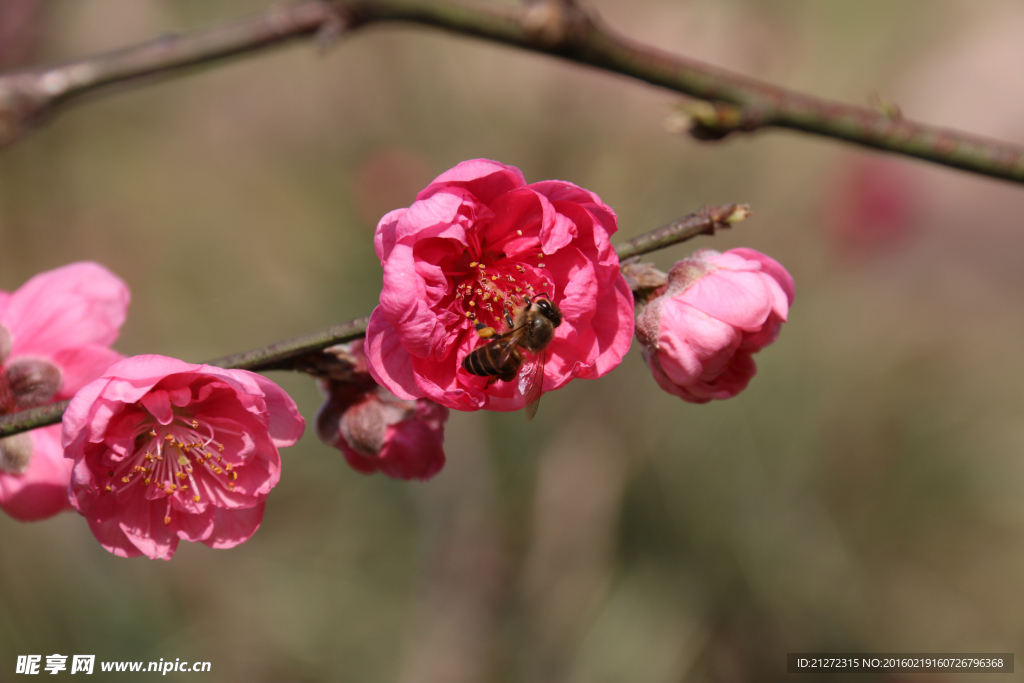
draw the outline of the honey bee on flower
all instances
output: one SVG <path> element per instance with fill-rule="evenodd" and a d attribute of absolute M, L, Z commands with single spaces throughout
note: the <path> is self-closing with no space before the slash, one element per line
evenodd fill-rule
<path fill-rule="evenodd" d="M 402 399 L 428 398 L 446 407 L 463 410 L 517 410 L 526 407 L 543 393 L 560 388 L 576 377 L 597 378 L 616 367 L 629 347 L 633 331 L 633 300 L 609 237 L 617 230 L 616 214 L 593 193 L 562 180 L 527 184 L 520 170 L 486 159 L 462 162 L 433 181 L 409 208 L 392 211 L 381 219 L 375 235 L 375 248 L 384 270 L 383 289 L 367 330 L 366 351 L 369 369 L 375 380 Z M 510 322 L 533 301 L 545 299 L 562 317 L 548 344 L 537 396 L 528 395 L 519 381 L 496 381 L 465 369 L 464 359 L 486 343 L 479 331 L 489 328 L 499 335 L 512 331 Z"/>

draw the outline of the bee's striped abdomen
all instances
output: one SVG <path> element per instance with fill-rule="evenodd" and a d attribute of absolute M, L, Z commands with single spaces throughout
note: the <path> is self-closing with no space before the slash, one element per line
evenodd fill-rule
<path fill-rule="evenodd" d="M 499 367 L 498 362 L 507 348 L 504 344 L 492 343 L 475 350 L 465 357 L 462 364 L 466 371 L 477 376 L 490 377 L 496 377 L 504 381 L 513 381 L 522 363 L 522 355 L 518 348 L 513 348 L 504 367 Z"/>

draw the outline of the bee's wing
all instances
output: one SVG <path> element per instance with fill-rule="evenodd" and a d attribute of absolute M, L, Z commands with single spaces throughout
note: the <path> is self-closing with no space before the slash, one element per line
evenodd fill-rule
<path fill-rule="evenodd" d="M 496 364 L 500 368 L 507 364 L 516 348 L 519 346 L 520 341 L 527 332 L 527 327 L 524 325 L 509 332 L 503 334 L 491 343 L 493 345 L 502 345 L 502 349 Z"/>
<path fill-rule="evenodd" d="M 546 349 L 537 354 L 533 354 L 531 358 L 521 369 L 519 377 L 519 388 L 526 400 L 525 414 L 528 422 L 532 420 L 538 409 L 544 381 L 544 369 L 547 353 Z"/>

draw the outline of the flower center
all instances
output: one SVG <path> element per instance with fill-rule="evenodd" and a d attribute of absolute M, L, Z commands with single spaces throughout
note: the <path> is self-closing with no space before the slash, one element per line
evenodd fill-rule
<path fill-rule="evenodd" d="M 544 254 L 538 249 L 527 250 L 511 258 L 501 254 L 491 260 L 477 254 L 480 250 L 470 248 L 461 261 L 463 266 L 452 273 L 455 289 L 454 298 L 449 308 L 472 325 L 477 323 L 497 329 L 510 328 L 516 312 L 525 304 L 524 297 L 532 297 L 542 292 L 552 299 L 555 294 L 554 285 L 550 277 L 544 273 Z"/>
<path fill-rule="evenodd" d="M 202 499 L 202 490 L 212 485 L 233 491 L 238 474 L 231 462 L 224 462 L 224 444 L 217 440 L 217 432 L 211 424 L 197 419 L 176 415 L 170 425 L 159 425 L 154 419 L 146 420 L 137 428 L 134 440 L 135 448 L 132 454 L 118 462 L 108 471 L 105 492 L 116 494 L 135 486 L 147 489 L 147 497 L 152 499 L 164 496 L 168 501 L 168 509 L 163 522 L 170 525 L 170 502 L 175 496 L 188 507 L 186 498 L 197 505 Z M 221 428 L 222 433 L 240 434 Z"/>

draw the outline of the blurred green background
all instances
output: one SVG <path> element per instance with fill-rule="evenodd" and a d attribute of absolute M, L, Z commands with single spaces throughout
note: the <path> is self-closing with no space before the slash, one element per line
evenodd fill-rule
<path fill-rule="evenodd" d="M 312 433 L 283 454 L 284 470 L 261 529 L 248 543 L 227 552 L 184 543 L 171 563 L 106 554 L 74 513 L 24 526 L 0 516 L 0 681 L 12 680 L 17 654 L 96 654 L 98 660 L 208 660 L 213 672 L 169 677 L 223 681 L 578 682 L 784 681 L 786 651 L 1011 652 L 1024 645 L 1024 267 L 1024 194 L 1018 187 L 788 132 L 771 131 L 710 144 L 667 133 L 663 122 L 683 98 L 622 77 L 435 31 L 393 25 L 358 32 L 325 51 L 305 42 L 157 85 L 100 97 L 64 112 L 0 156 L 0 289 L 11 291 L 36 272 L 87 258 L 103 263 L 130 283 L 134 302 L 117 348 L 125 354 L 158 353 L 198 361 L 290 337 L 369 313 L 382 281 L 371 234 L 382 213 L 407 204 L 432 177 L 464 159 L 484 156 L 521 167 L 529 181 L 562 178 L 594 190 L 619 213 L 622 238 L 651 229 L 709 203 L 750 202 L 755 216 L 727 232 L 653 255 L 663 269 L 695 248 L 749 246 L 779 259 L 796 278 L 796 301 L 778 342 L 758 355 L 759 374 L 742 396 L 703 406 L 687 404 L 658 390 L 635 349 L 613 374 L 547 395 L 537 419 L 527 427 L 521 414 L 453 413 L 447 432 L 448 466 L 429 484 L 357 475 Z M 909 117 L 1015 141 L 1024 140 L 1024 8 L 1007 0 L 597 0 L 593 3 L 611 26 L 639 40 L 815 94 L 861 104 L 877 96 L 900 105 Z M 76 57 L 264 10 L 258 0 L 2 0 L 0 60 L 7 67 Z M 311 379 L 276 373 L 310 421 L 321 399 Z M 960 681 L 970 677 L 913 675 L 914 681 Z"/>

